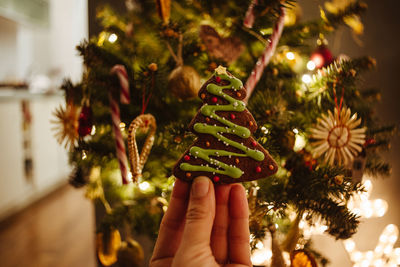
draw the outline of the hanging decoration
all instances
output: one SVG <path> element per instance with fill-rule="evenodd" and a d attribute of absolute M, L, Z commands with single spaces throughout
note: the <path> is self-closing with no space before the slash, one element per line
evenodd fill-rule
<path fill-rule="evenodd" d="M 247 89 L 247 95 L 243 102 L 247 103 L 263 73 L 265 68 L 268 64 L 271 58 L 274 53 L 278 43 L 283 30 L 284 24 L 285 10 L 282 6 L 281 11 L 279 18 L 274 27 L 274 29 L 269 41 L 269 42 L 260 58 L 258 59 L 256 64 L 253 69 L 245 84 L 245 88 Z"/>
<path fill-rule="evenodd" d="M 318 121 L 317 125 L 311 131 L 311 138 L 316 139 L 316 141 L 311 143 L 313 156 L 317 158 L 323 155 L 324 157 L 324 162 L 330 165 L 337 163 L 341 165 L 346 165 L 353 161 L 354 157 L 358 155 L 362 150 L 362 146 L 365 141 L 365 127 L 357 128 L 361 123 L 361 118 L 357 119 L 357 112 L 351 116 L 351 112 L 350 108 L 344 108 L 340 109 L 336 107 L 333 115 L 331 111 L 328 111 L 328 115 L 324 114 Z"/>
<path fill-rule="evenodd" d="M 142 170 L 146 162 L 153 144 L 156 130 L 156 121 L 154 117 L 150 114 L 142 114 L 135 118 L 131 123 L 129 127 L 128 134 L 128 144 L 130 163 L 132 178 L 134 182 L 138 181 L 142 174 Z M 142 130 L 144 132 L 148 132 L 146 139 L 140 154 L 139 153 L 136 141 L 136 134 L 138 130 Z"/>
<path fill-rule="evenodd" d="M 309 251 L 301 249 L 303 250 L 296 250 L 291 253 L 291 267 L 316 267 L 318 266 L 313 255 L 309 252 Z"/>
<path fill-rule="evenodd" d="M 85 103 L 85 104 L 81 109 L 78 120 L 79 125 L 78 128 L 78 133 L 80 137 L 84 137 L 90 134 L 92 130 L 93 126 L 93 117 L 91 108 L 88 103 Z"/>
<path fill-rule="evenodd" d="M 52 129 L 55 133 L 56 140 L 62 145 L 63 143 L 66 149 L 72 150 L 76 144 L 79 137 L 78 132 L 78 127 L 79 123 L 78 122 L 79 110 L 77 106 L 70 102 L 66 104 L 66 107 L 60 106 L 52 113 L 56 118 L 55 120 L 51 120 L 51 123 L 55 125 Z"/>
<path fill-rule="evenodd" d="M 214 28 L 208 25 L 203 25 L 200 27 L 200 31 L 199 35 L 202 41 L 205 45 L 208 53 L 210 57 L 219 60 L 225 61 L 228 65 L 235 61 L 241 54 L 244 50 L 244 46 L 238 37 L 228 37 L 222 38 L 219 34 Z"/>
<path fill-rule="evenodd" d="M 196 70 L 193 67 L 184 65 L 182 54 L 183 42 L 183 35 L 179 32 L 178 41 L 178 48 L 176 54 L 167 40 L 166 43 L 169 51 L 176 63 L 176 68 L 169 74 L 168 81 L 167 89 L 173 93 L 179 100 L 184 100 L 196 97 L 201 84 L 200 81 L 200 77 Z"/>
<path fill-rule="evenodd" d="M 165 24 L 166 24 L 169 22 L 171 6 L 171 0 L 156 0 L 156 4 L 159 17 L 162 19 Z"/>
<path fill-rule="evenodd" d="M 244 26 L 248 28 L 252 28 L 253 25 L 255 20 L 254 9 L 254 7 L 258 4 L 258 0 L 252 0 L 246 13 L 243 23 Z"/>
<path fill-rule="evenodd" d="M 123 184 L 129 184 L 128 171 L 128 163 L 126 153 L 124 140 L 121 131 L 120 126 L 121 122 L 120 115 L 120 111 L 118 103 L 113 97 L 111 91 L 109 93 L 109 99 L 111 111 L 112 121 L 112 126 L 114 134 L 116 145 L 116 152 L 119 163 L 122 179 Z M 128 76 L 125 67 L 121 65 L 116 65 L 111 69 L 111 73 L 117 75 L 119 79 L 120 83 L 120 99 L 121 103 L 126 104 L 130 104 L 129 91 L 129 85 Z"/>
<path fill-rule="evenodd" d="M 327 40 L 322 37 L 319 38 L 317 42 L 318 47 L 317 47 L 315 51 L 311 54 L 310 59 L 315 65 L 316 68 L 319 69 L 325 67 L 326 67 L 331 64 L 334 60 L 332 53 L 329 49 L 327 45 Z"/>
<path fill-rule="evenodd" d="M 116 262 L 117 260 L 117 253 L 121 246 L 121 238 L 120 234 L 118 230 L 114 229 L 115 230 L 110 230 L 103 233 L 101 232 L 96 234 L 96 249 L 98 258 L 101 263 L 105 266 L 110 266 Z"/>
<path fill-rule="evenodd" d="M 139 267 L 144 265 L 142 265 L 144 258 L 144 254 L 143 249 L 139 243 L 131 238 L 130 237 L 127 241 L 123 241 L 119 250 L 118 251 L 117 256 L 118 260 L 117 260 L 119 267 Z"/>

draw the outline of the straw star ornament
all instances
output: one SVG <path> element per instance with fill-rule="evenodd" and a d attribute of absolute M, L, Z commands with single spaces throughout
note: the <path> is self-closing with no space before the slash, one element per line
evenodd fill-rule
<path fill-rule="evenodd" d="M 341 109 L 335 108 L 333 115 L 331 111 L 319 118 L 315 128 L 311 129 L 311 137 L 317 141 L 311 143 L 313 156 L 317 158 L 324 155 L 324 162 L 330 165 L 338 164 L 341 165 L 347 165 L 352 162 L 355 156 L 362 151 L 362 147 L 365 142 L 365 133 L 366 129 L 365 127 L 357 128 L 361 123 L 361 118 L 357 119 L 357 113 L 354 113 L 351 117 L 351 112 L 350 108 L 343 108 Z"/>

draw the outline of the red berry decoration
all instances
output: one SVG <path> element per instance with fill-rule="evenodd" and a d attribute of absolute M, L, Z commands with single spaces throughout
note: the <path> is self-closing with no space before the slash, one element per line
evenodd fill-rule
<path fill-rule="evenodd" d="M 220 181 L 220 177 L 218 176 L 214 176 L 213 179 L 214 182 L 216 182 Z"/>
<path fill-rule="evenodd" d="M 184 158 L 185 161 L 189 161 L 190 160 L 190 156 L 189 155 L 185 155 Z"/>
<path fill-rule="evenodd" d="M 364 144 L 364 147 L 369 147 L 367 146 L 372 145 L 376 143 L 376 140 L 372 138 L 370 138 L 366 140 Z"/>
<path fill-rule="evenodd" d="M 221 82 L 221 78 L 218 76 L 216 76 L 216 82 L 219 83 Z"/>
<path fill-rule="evenodd" d="M 86 105 L 82 107 L 78 120 L 79 124 L 78 128 L 78 132 L 79 136 L 83 137 L 86 136 L 91 133 L 93 125 L 92 118 L 92 112 L 91 108 L 87 105 Z"/>
<path fill-rule="evenodd" d="M 333 56 L 331 52 L 327 47 L 326 45 L 320 45 L 312 54 L 310 58 L 314 63 L 317 69 L 318 67 L 318 69 L 324 67 L 325 67 L 332 63 L 334 60 Z"/>
<path fill-rule="evenodd" d="M 237 117 L 233 114 L 230 114 L 230 117 L 232 120 L 236 118 Z"/>
<path fill-rule="evenodd" d="M 255 169 L 255 170 L 257 173 L 261 173 L 262 170 L 260 166 L 257 166 Z"/>
<path fill-rule="evenodd" d="M 257 141 L 253 140 L 251 143 L 253 147 L 256 147 L 257 145 Z"/>
<path fill-rule="evenodd" d="M 214 103 L 217 103 L 218 100 L 217 97 L 212 97 L 211 101 Z"/>

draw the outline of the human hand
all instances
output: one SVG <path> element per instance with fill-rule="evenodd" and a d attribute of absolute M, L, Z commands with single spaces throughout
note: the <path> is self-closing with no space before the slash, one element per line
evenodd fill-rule
<path fill-rule="evenodd" d="M 246 195 L 243 186 L 239 184 L 214 186 L 210 179 L 203 177 L 197 177 L 191 185 L 180 180 L 176 180 L 172 194 L 169 207 L 161 223 L 160 230 L 151 261 L 149 267 L 215 267 L 219 266 L 232 267 L 247 267 L 252 266 L 250 259 L 248 212 L 248 207 Z"/>

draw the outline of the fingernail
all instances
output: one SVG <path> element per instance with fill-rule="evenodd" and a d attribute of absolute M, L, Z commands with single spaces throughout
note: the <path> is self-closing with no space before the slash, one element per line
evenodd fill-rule
<path fill-rule="evenodd" d="M 205 177 L 197 177 L 194 181 L 192 185 L 192 193 L 193 197 L 200 198 L 206 196 L 209 190 L 209 179 Z"/>

